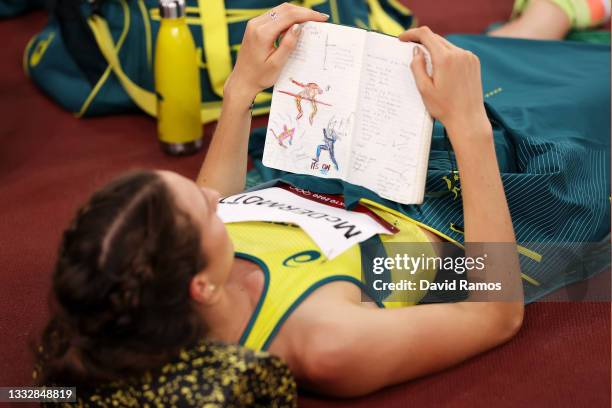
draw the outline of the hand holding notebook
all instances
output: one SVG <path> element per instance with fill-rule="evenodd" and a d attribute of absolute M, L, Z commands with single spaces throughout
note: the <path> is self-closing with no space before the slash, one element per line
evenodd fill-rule
<path fill-rule="evenodd" d="M 328 178 L 338 178 L 374 191 L 382 197 L 405 204 L 416 204 L 423 202 L 425 182 L 433 122 L 424 105 L 415 83 L 410 66 L 416 44 L 401 42 L 397 38 L 363 30 L 330 24 L 309 22 L 304 24 L 299 42 L 275 85 L 263 161 L 266 166 L 292 172 Z"/>

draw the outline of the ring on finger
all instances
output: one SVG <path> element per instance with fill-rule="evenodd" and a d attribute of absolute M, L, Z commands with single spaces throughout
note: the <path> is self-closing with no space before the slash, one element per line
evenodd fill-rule
<path fill-rule="evenodd" d="M 269 15 L 272 20 L 276 20 L 278 17 L 278 13 L 275 11 L 273 10 L 269 12 Z"/>

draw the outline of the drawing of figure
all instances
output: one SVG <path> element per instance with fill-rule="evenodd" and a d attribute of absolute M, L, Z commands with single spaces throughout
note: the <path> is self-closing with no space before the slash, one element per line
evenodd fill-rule
<path fill-rule="evenodd" d="M 322 94 L 324 91 L 318 84 L 311 82 L 305 84 L 297 81 L 290 77 L 291 82 L 303 89 L 300 92 L 296 93 L 285 91 L 278 91 L 280 92 L 294 97 L 298 113 L 296 119 L 298 120 L 303 117 L 304 112 L 302 105 L 302 100 L 306 100 L 310 102 L 311 106 L 311 113 L 309 116 L 309 123 L 312 125 L 318 110 L 318 104 L 330 106 L 332 105 L 320 101 L 316 99 L 316 96 Z"/>
<path fill-rule="evenodd" d="M 315 99 L 317 94 L 322 94 L 324 90 L 320 88 L 318 84 L 312 83 L 303 84 L 291 78 L 291 82 L 303 88 L 303 90 L 298 93 L 295 99 L 296 105 L 298 112 L 296 119 L 300 119 L 303 115 L 303 110 L 301 102 L 303 98 L 304 99 L 310 100 L 312 110 L 308 120 L 312 126 L 313 121 L 318 109 L 316 99 Z"/>
<path fill-rule="evenodd" d="M 273 129 L 270 129 L 272 133 L 277 140 L 280 146 L 284 147 L 282 148 L 287 148 L 287 147 L 284 143 L 285 140 L 288 140 L 289 145 L 292 145 L 293 139 L 295 132 L 296 128 L 288 129 L 286 125 L 283 125 L 283 129 L 282 133 L 279 134 L 281 135 L 277 135 Z"/>
<path fill-rule="evenodd" d="M 328 151 L 331 160 L 335 167 L 338 172 L 339 166 L 336 160 L 335 155 L 334 147 L 336 142 L 338 138 L 336 131 L 328 126 L 329 127 L 323 130 L 324 137 L 323 138 L 323 144 L 317 146 L 316 153 L 316 157 L 317 158 L 313 159 L 314 163 L 318 163 L 320 159 L 320 155 L 322 150 Z"/>

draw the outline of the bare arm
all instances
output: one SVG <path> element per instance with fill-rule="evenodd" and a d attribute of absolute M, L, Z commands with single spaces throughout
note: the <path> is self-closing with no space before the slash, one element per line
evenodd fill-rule
<path fill-rule="evenodd" d="M 251 120 L 249 107 L 257 94 L 275 83 L 284 65 L 297 42 L 300 30 L 299 24 L 308 21 L 326 21 L 328 16 L 312 10 L 285 3 L 275 8 L 277 17 L 273 19 L 268 12 L 249 21 L 234 70 L 226 82 L 224 90 L 224 99 L 221 116 L 202 167 L 196 181 L 199 186 L 215 189 L 224 196 L 238 193 L 244 189 L 246 176 L 248 142 Z M 281 33 L 285 33 L 279 47 L 275 48 L 274 43 Z"/>
<path fill-rule="evenodd" d="M 479 62 L 476 56 L 452 45 L 426 28 L 407 31 L 399 38 L 424 44 L 431 51 L 434 73 L 431 78 L 426 74 L 423 54 L 416 54 L 412 67 L 419 89 L 430 112 L 446 126 L 457 157 L 462 189 L 465 224 L 466 256 L 475 256 L 471 243 L 483 243 L 487 254 L 486 269 L 479 277 L 472 272 L 470 278 L 481 278 L 490 282 L 501 282 L 504 292 L 508 291 L 508 299 L 482 302 L 476 293 L 470 293 L 470 301 L 451 304 L 420 305 L 414 307 L 388 310 L 369 309 L 349 302 L 312 303 L 309 307 L 321 309 L 312 313 L 324 316 L 317 324 L 317 329 L 302 333 L 304 340 L 300 344 L 304 358 L 295 370 L 306 385 L 329 394 L 341 396 L 355 396 L 371 392 L 385 386 L 405 381 L 449 367 L 508 340 L 519 330 L 523 316 L 522 287 L 514 233 L 495 154 L 491 129 L 483 105 Z M 506 243 L 506 248 L 499 250 L 499 243 Z"/>
<path fill-rule="evenodd" d="M 456 155 L 461 183 L 465 230 L 466 256 L 482 255 L 478 251 L 487 253 L 486 271 L 472 271 L 470 278 L 502 283 L 503 290 L 511 301 L 476 303 L 466 303 L 465 307 L 481 307 L 512 316 L 523 314 L 523 295 L 515 236 L 494 147 L 492 129 L 484 108 L 480 64 L 479 60 L 473 53 L 460 49 L 425 27 L 420 29 L 410 30 L 399 37 L 404 40 L 420 42 L 428 48 L 431 54 L 434 71 L 432 78 L 426 74 L 424 53 L 417 53 L 413 59 L 412 68 L 419 89 L 430 113 L 446 127 Z M 479 299 L 475 293 L 470 293 L 471 301 Z"/>
<path fill-rule="evenodd" d="M 225 86 L 225 95 L 220 118 L 207 153 L 196 182 L 200 186 L 215 189 L 223 196 L 231 195 L 244 190 L 247 168 L 248 140 L 251 122 L 250 102 L 252 98 L 240 90 L 230 90 L 229 86 Z"/>

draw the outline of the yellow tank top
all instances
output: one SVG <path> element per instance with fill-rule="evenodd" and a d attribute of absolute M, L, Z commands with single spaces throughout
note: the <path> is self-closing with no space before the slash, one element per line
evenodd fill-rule
<path fill-rule="evenodd" d="M 257 263 L 264 272 L 265 281 L 261 296 L 239 343 L 253 350 L 267 350 L 279 329 L 294 310 L 316 289 L 330 282 L 339 281 L 352 282 L 368 295 L 368 291 L 362 280 L 362 256 L 360 246 L 356 245 L 330 261 L 321 252 L 311 238 L 298 227 L 289 225 L 264 222 L 244 222 L 227 224 L 227 228 L 235 246 L 236 256 Z M 377 214 L 397 227 L 400 231 L 393 235 L 379 235 L 388 256 L 392 256 L 393 247 L 392 243 L 423 243 L 418 251 L 426 256 L 435 256 L 433 249 L 428 239 L 418 226 L 409 219 L 398 214 L 393 214 L 379 208 L 369 207 Z M 426 293 L 418 291 L 411 291 L 411 300 L 376 302 L 381 307 L 404 307 L 416 304 Z M 413 279 L 434 281 L 436 270 L 421 270 L 412 275 Z M 391 269 L 391 280 L 394 273 Z M 385 299 L 393 299 L 392 295 Z"/>

